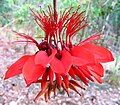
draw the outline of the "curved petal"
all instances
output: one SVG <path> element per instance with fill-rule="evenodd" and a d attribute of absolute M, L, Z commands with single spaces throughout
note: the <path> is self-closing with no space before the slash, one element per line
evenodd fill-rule
<path fill-rule="evenodd" d="M 63 81 L 65 84 L 66 88 L 69 88 L 69 80 L 67 75 L 62 75 Z"/>
<path fill-rule="evenodd" d="M 62 83 L 62 79 L 60 74 L 56 73 L 56 79 L 58 87 L 60 88 Z"/>
<path fill-rule="evenodd" d="M 37 41 L 30 36 L 23 33 L 19 33 L 15 31 L 12 31 L 17 34 L 15 35 L 17 35 L 24 38 L 25 39 L 30 41 L 36 44 L 37 47 L 38 45 Z"/>
<path fill-rule="evenodd" d="M 73 64 L 77 65 L 78 66 L 86 65 L 87 64 L 94 63 L 95 62 L 93 54 L 85 49 L 84 46 L 76 46 L 71 49 L 71 53 L 73 57 Z"/>
<path fill-rule="evenodd" d="M 60 60 L 55 57 L 53 59 L 50 64 L 51 68 L 55 73 L 66 74 L 67 74 L 73 63 L 71 54 L 67 51 L 63 50 L 62 52 L 61 50 L 62 58 Z"/>
<path fill-rule="evenodd" d="M 14 76 L 18 75 L 22 73 L 22 69 L 25 63 L 28 59 L 28 58 L 32 56 L 30 55 L 26 55 L 24 56 L 19 59 L 9 67 L 7 73 L 6 71 L 5 78 L 3 79 L 7 79 Z"/>
<path fill-rule="evenodd" d="M 91 36 L 79 43 L 79 45 L 84 44 L 90 42 L 90 43 L 96 40 L 99 40 L 102 35 L 100 34 L 95 34 Z"/>
<path fill-rule="evenodd" d="M 69 75 L 74 79 L 76 79 L 74 72 L 74 69 L 73 71 L 72 66 L 69 71 Z"/>
<path fill-rule="evenodd" d="M 50 68 L 49 73 L 49 79 L 51 86 L 53 83 L 54 77 L 54 73 Z"/>
<path fill-rule="evenodd" d="M 46 71 L 45 72 L 42 77 L 41 86 L 42 91 L 45 91 L 47 87 L 47 80 L 49 73 L 50 72 Z"/>
<path fill-rule="evenodd" d="M 55 73 L 64 74 L 65 74 L 65 70 L 66 71 L 61 61 L 59 60 L 55 57 L 51 62 L 50 64 L 51 68 Z"/>
<path fill-rule="evenodd" d="M 40 51 L 36 54 L 35 59 L 35 64 L 40 64 L 45 67 L 46 67 L 46 66 L 49 62 L 47 53 L 44 51 Z"/>
<path fill-rule="evenodd" d="M 74 68 L 74 72 L 75 74 L 76 75 L 80 78 L 83 83 L 84 81 L 84 84 L 88 86 L 88 81 L 86 76 L 82 73 L 80 69 Z"/>
<path fill-rule="evenodd" d="M 73 63 L 72 57 L 70 53 L 67 51 L 63 50 L 62 53 L 62 57 L 61 61 L 64 66 L 66 74 L 67 73 L 68 73 Z"/>
<path fill-rule="evenodd" d="M 75 75 L 79 77 L 84 84 L 88 86 L 88 81 L 86 77 L 81 71 L 81 70 L 77 68 L 73 68 L 74 70 Z"/>
<path fill-rule="evenodd" d="M 94 64 L 94 65 L 87 66 L 90 72 L 91 71 L 92 71 L 98 75 L 102 77 L 104 76 L 104 70 L 103 66 L 99 63 L 98 64 Z"/>
<path fill-rule="evenodd" d="M 35 56 L 33 56 L 29 58 L 24 65 L 22 72 L 23 72 L 23 75 L 26 81 L 27 85 L 31 85 L 30 84 L 37 81 L 41 75 L 45 72 L 45 68 L 43 66 L 39 65 L 35 65 L 35 64 L 34 60 Z"/>
<path fill-rule="evenodd" d="M 114 60 L 112 53 L 107 49 L 101 46 L 95 45 L 96 44 L 87 43 L 83 45 L 86 50 L 87 50 L 94 55 L 95 60 L 98 62 L 103 62 L 101 63 L 109 62 Z"/>
<path fill-rule="evenodd" d="M 101 77 L 101 76 L 98 75 L 92 71 L 90 71 L 92 75 L 95 79 L 96 81 L 97 79 L 97 82 L 101 84 L 103 81 Z"/>
<path fill-rule="evenodd" d="M 80 67 L 81 72 L 85 75 L 86 79 L 87 78 L 93 82 L 94 82 L 94 81 L 91 76 L 92 76 L 88 69 L 85 67 Z"/>
<path fill-rule="evenodd" d="M 40 51 L 36 54 L 35 59 L 35 64 L 40 64 L 45 67 L 48 65 L 46 64 L 49 64 L 57 52 L 56 50 L 52 50 L 52 53 L 49 57 L 45 51 Z"/>

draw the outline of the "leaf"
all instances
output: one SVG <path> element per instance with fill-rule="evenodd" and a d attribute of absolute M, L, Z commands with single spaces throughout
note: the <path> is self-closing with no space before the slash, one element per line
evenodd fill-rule
<path fill-rule="evenodd" d="M 117 65 L 120 61 L 120 56 L 116 56 L 116 67 Z"/>

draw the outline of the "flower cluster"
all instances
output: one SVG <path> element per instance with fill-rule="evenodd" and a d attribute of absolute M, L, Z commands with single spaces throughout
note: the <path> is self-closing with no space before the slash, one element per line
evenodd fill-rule
<path fill-rule="evenodd" d="M 50 6 L 47 12 L 42 11 L 41 15 L 37 12 L 32 11 L 35 21 L 44 32 L 45 34 L 44 40 L 39 43 L 36 40 L 29 36 L 25 34 L 19 33 L 16 32 L 16 34 L 24 38 L 29 42 L 33 43 L 37 46 L 38 50 L 34 55 L 25 55 L 19 59 L 8 68 L 8 70 L 5 75 L 5 79 L 21 74 L 23 74 L 23 76 L 26 82 L 27 86 L 29 86 L 33 83 L 40 83 L 41 87 L 41 89 L 35 99 L 36 99 L 43 94 L 44 94 L 46 102 L 49 99 L 52 91 L 54 92 L 54 95 L 56 95 L 56 91 L 61 88 L 65 90 L 69 96 L 69 89 L 71 89 L 75 91 L 79 94 L 76 87 L 81 87 L 79 88 L 85 89 L 82 84 L 76 82 L 80 79 L 85 85 L 88 85 L 90 81 L 94 82 L 95 81 L 102 83 L 102 78 L 104 75 L 104 70 L 101 64 L 101 63 L 105 63 L 114 60 L 112 55 L 110 51 L 107 49 L 99 45 L 99 44 L 95 42 L 100 39 L 101 35 L 99 34 L 95 34 L 86 39 L 81 41 L 81 38 L 80 40 L 77 44 L 73 44 L 73 37 L 77 35 L 79 31 L 86 27 L 88 25 L 86 21 L 86 19 L 83 12 L 79 12 L 79 7 L 75 10 L 74 11 L 72 7 L 68 9 L 67 9 L 59 16 L 57 12 L 55 14 L 51 7 Z"/>

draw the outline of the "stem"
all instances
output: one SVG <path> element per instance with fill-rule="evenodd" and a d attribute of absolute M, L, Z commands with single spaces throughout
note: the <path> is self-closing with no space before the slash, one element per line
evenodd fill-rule
<path fill-rule="evenodd" d="M 54 18 L 56 22 L 56 11 L 57 13 L 56 8 L 56 0 L 53 0 L 53 4 L 54 12 Z"/>
<path fill-rule="evenodd" d="M 56 25 L 57 23 L 57 8 L 56 10 L 57 6 L 56 7 L 57 3 L 56 0 L 53 0 L 53 4 L 54 16 L 54 21 Z M 57 29 L 56 30 L 56 31 L 54 35 L 54 39 L 57 50 L 58 48 L 58 42 Z"/>

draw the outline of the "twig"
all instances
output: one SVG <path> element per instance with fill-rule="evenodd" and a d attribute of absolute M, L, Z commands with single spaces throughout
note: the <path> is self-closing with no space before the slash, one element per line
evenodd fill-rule
<path fill-rule="evenodd" d="M 7 24 L 3 27 L 0 29 L 0 31 L 2 31 L 9 26 L 13 24 L 16 20 L 15 18 L 14 20 Z"/>

